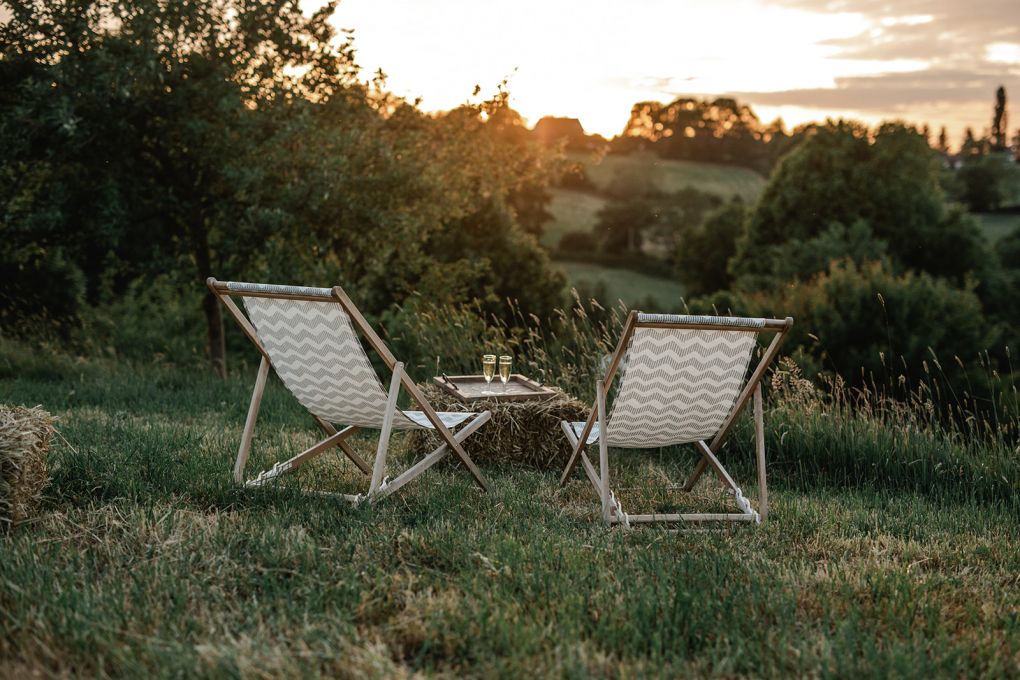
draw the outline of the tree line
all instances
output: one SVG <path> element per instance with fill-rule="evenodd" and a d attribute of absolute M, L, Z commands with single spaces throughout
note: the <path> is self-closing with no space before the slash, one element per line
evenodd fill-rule
<path fill-rule="evenodd" d="M 558 171 L 545 151 L 529 140 L 519 117 L 508 110 L 504 90 L 485 103 L 431 116 L 386 92 L 382 80 L 362 81 L 350 35 L 338 35 L 329 22 L 335 1 L 306 17 L 297 3 L 283 0 L 223 0 L 212 3 L 169 3 L 158 0 L 37 0 L 11 3 L 12 17 L 0 27 L 0 254 L 0 320 L 7 335 L 48 330 L 67 337 L 84 325 L 91 308 L 114 302 L 157 284 L 164 299 L 193 298 L 206 277 L 256 277 L 273 281 L 336 281 L 353 287 L 368 313 L 378 315 L 415 293 L 440 302 L 477 299 L 494 314 L 512 297 L 529 313 L 546 316 L 561 300 L 563 282 L 528 232 L 537 230 L 546 213 L 548 176 Z M 210 296 L 200 295 L 208 356 L 216 370 L 225 374 L 225 333 L 220 308 Z"/>
<path fill-rule="evenodd" d="M 135 345 L 154 348 L 202 334 L 200 354 L 225 375 L 228 342 L 219 308 L 201 286 L 207 276 L 294 282 L 338 282 L 351 288 L 367 313 L 390 328 L 410 328 L 420 312 L 457 308 L 484 320 L 500 315 L 515 327 L 544 323 L 564 301 L 564 283 L 535 239 L 548 219 L 549 188 L 570 166 L 526 129 L 501 88 L 489 101 L 431 115 L 386 91 L 383 79 L 363 79 L 350 35 L 336 33 L 329 21 L 335 2 L 306 17 L 295 2 L 283 0 L 219 0 L 214 3 L 169 3 L 158 0 L 21 0 L 0 29 L 0 324 L 4 336 L 56 336 L 66 341 L 121 335 Z M 990 246 L 946 187 L 947 160 L 911 125 L 889 124 L 873 129 L 844 120 L 805 126 L 791 135 L 760 126 L 750 107 L 718 99 L 636 107 L 615 152 L 641 147 L 654 154 L 774 165 L 762 198 L 750 206 L 694 192 L 659 192 L 630 177 L 603 216 L 605 249 L 637 249 L 646 238 L 669 251 L 677 277 L 688 286 L 692 311 L 797 316 L 796 349 L 807 367 L 846 376 L 889 369 L 921 371 L 933 354 L 955 381 L 974 377 L 950 359 L 992 350 L 998 371 L 1009 363 L 999 348 L 1016 343 L 1020 293 L 1020 234 Z M 151 345 L 139 340 L 151 321 Z"/>

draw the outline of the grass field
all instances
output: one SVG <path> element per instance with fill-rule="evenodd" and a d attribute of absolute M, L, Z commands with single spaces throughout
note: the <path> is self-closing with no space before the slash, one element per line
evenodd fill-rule
<path fill-rule="evenodd" d="M 619 173 L 647 174 L 660 190 L 672 192 L 688 186 L 726 198 L 738 196 L 750 203 L 758 198 L 766 181 L 764 177 L 750 169 L 718 164 L 663 159 L 652 153 L 633 153 L 624 155 L 610 154 L 598 159 L 584 154 L 569 154 L 570 159 L 582 163 L 590 180 L 600 189 L 605 190 Z"/>
<path fill-rule="evenodd" d="M 564 189 L 553 189 L 549 211 L 553 216 L 551 220 L 545 224 L 541 242 L 546 248 L 555 249 L 565 233 L 572 231 L 592 232 L 597 222 L 597 213 L 608 203 L 606 198 L 588 193 Z"/>
<path fill-rule="evenodd" d="M 990 241 L 995 242 L 1016 230 L 1020 228 L 1020 213 L 975 213 L 974 216 L 978 219 L 982 229 Z"/>
<path fill-rule="evenodd" d="M 589 178 L 600 190 L 605 190 L 619 173 L 644 172 L 661 190 L 674 191 L 689 186 L 725 197 L 738 196 L 751 203 L 760 195 L 765 179 L 751 170 L 717 164 L 664 160 L 650 153 L 635 153 L 627 155 L 608 155 L 599 159 L 583 154 L 572 154 L 571 159 L 584 165 Z M 557 262 L 556 266 L 566 273 L 569 286 L 604 284 L 608 294 L 606 302 L 613 304 L 620 298 L 630 306 L 652 299 L 659 310 L 672 311 L 679 309 L 683 288 L 675 281 L 641 274 L 637 272 L 591 264 Z M 546 248 L 555 249 L 565 233 L 572 231 L 592 232 L 596 224 L 598 212 L 608 203 L 605 197 L 589 193 L 565 189 L 553 189 L 549 210 L 553 217 L 545 226 L 541 241 Z"/>
<path fill-rule="evenodd" d="M 656 308 L 646 311 L 682 311 L 684 290 L 680 284 L 672 280 L 647 275 L 627 269 L 605 267 L 597 264 L 563 261 L 554 261 L 553 265 L 565 273 L 569 287 L 583 286 L 588 291 L 599 285 L 605 286 L 607 300 L 600 301 L 611 306 L 622 300 L 628 308 L 634 308 L 647 300 L 653 301 Z"/>
<path fill-rule="evenodd" d="M 954 441 L 921 431 L 784 407 L 767 414 L 773 514 L 765 525 L 704 532 L 610 531 L 596 523 L 596 499 L 579 477 L 560 490 L 553 472 L 486 466 L 493 492 L 480 494 L 458 468 L 434 469 L 381 505 L 354 508 L 311 491 L 352 491 L 366 480 L 330 453 L 277 488 L 245 492 L 230 485 L 229 472 L 249 396 L 251 368 L 225 383 L 188 369 L 137 367 L 35 354 L 6 345 L 0 356 L 0 393 L 7 402 L 43 405 L 59 416 L 59 429 L 76 450 L 58 442 L 52 456 L 53 476 L 43 517 L 0 538 L 0 677 L 267 677 L 271 676 L 408 677 L 414 674 L 481 677 L 790 676 L 843 677 L 1020 676 L 1020 504 L 1016 496 L 1020 467 L 1012 450 Z M 315 440 L 311 421 L 273 379 L 264 402 L 252 465 L 264 465 Z M 679 479 L 695 460 L 690 453 L 654 452 L 613 457 L 620 484 L 662 486 L 664 473 Z M 740 480 L 751 480 L 749 433 L 744 423 L 722 456 Z M 636 508 L 640 499 L 625 491 L 623 504 Z M 364 452 L 374 446 L 370 436 L 355 443 Z M 705 481 L 698 494 L 711 497 L 711 482 Z"/>

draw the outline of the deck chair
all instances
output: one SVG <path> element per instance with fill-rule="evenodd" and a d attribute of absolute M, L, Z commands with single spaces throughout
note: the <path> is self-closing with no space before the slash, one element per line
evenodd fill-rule
<path fill-rule="evenodd" d="M 601 500 L 603 521 L 628 527 L 634 522 L 701 522 L 722 520 L 760 522 L 768 516 L 768 499 L 766 481 L 761 381 L 793 323 L 793 318 L 775 319 L 649 314 L 631 312 L 627 319 L 619 343 L 607 366 L 604 378 L 596 382 L 596 400 L 587 422 L 560 422 L 573 451 L 560 481 L 565 484 L 579 461 Z M 608 447 L 653 448 L 693 443 L 702 456 L 683 488 L 689 492 L 709 466 L 734 498 L 740 513 L 626 514 L 610 487 Z M 717 457 L 739 414 L 753 397 L 759 498 L 756 512 Z M 760 361 L 745 381 L 751 357 L 759 332 L 775 332 Z M 605 405 L 615 377 L 624 373 L 609 417 Z M 599 474 L 586 454 L 586 447 L 599 443 Z"/>
<path fill-rule="evenodd" d="M 483 476 L 460 444 L 491 418 L 489 413 L 437 413 L 341 287 L 319 288 L 218 281 L 211 277 L 206 284 L 262 355 L 233 473 L 235 482 L 256 488 L 292 471 L 330 448 L 337 447 L 371 480 L 367 494 L 343 494 L 348 501 L 378 500 L 396 491 L 444 458 L 452 449 L 482 489 L 488 490 Z M 308 410 L 327 437 L 310 448 L 246 481 L 244 471 L 252 442 L 256 422 L 270 364 L 291 393 Z M 442 445 L 391 480 L 386 475 L 386 456 L 392 430 L 435 429 Z M 364 427 L 381 430 L 373 467 L 369 466 L 347 441 L 350 435 Z M 386 392 L 358 337 L 358 331 L 392 372 L 389 388 Z M 405 412 L 396 407 L 402 386 L 422 410 Z M 242 313 L 230 296 L 242 297 L 248 317 Z M 455 436 L 451 430 L 460 427 Z"/>

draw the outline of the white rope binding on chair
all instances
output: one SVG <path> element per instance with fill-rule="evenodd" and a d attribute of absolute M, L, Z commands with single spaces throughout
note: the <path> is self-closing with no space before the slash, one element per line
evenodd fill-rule
<path fill-rule="evenodd" d="M 623 511 L 622 506 L 617 499 L 611 490 L 609 499 L 610 505 L 610 515 L 615 516 L 625 529 L 630 529 L 631 525 L 629 519 L 629 515 Z"/>
<path fill-rule="evenodd" d="M 741 489 L 738 487 L 733 490 L 736 504 L 741 511 L 745 514 L 751 515 L 755 524 L 761 524 L 761 518 L 758 512 L 754 511 L 750 503 L 743 495 Z"/>

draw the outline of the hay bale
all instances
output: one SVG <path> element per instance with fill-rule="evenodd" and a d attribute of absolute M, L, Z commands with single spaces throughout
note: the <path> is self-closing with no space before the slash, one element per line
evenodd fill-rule
<path fill-rule="evenodd" d="M 430 404 L 438 411 L 464 412 L 469 411 L 477 412 L 488 410 L 492 412 L 491 420 L 464 442 L 463 447 L 476 463 L 501 462 L 518 464 L 539 469 L 563 469 L 570 455 L 571 449 L 560 426 L 560 420 L 583 421 L 589 414 L 590 406 L 555 388 L 556 396 L 542 401 L 501 401 L 497 399 L 488 399 L 465 404 L 446 391 L 432 384 L 420 386 Z M 433 431 L 420 430 L 411 432 L 410 449 L 419 454 L 427 453 L 439 445 L 439 440 Z"/>
<path fill-rule="evenodd" d="M 34 516 L 41 502 L 42 492 L 48 481 L 46 456 L 53 431 L 52 417 L 44 409 L 0 405 L 0 531 L 7 531 L 14 525 Z"/>

